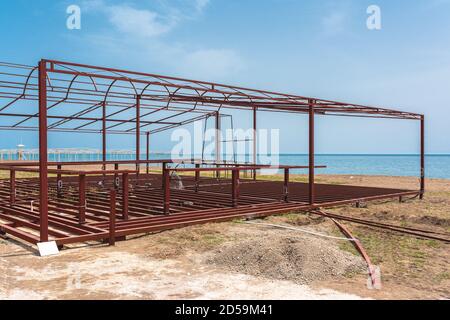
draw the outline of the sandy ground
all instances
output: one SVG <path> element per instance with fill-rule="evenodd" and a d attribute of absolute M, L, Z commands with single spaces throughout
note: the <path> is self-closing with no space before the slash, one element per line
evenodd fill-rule
<path fill-rule="evenodd" d="M 380 231 L 349 223 L 344 223 L 362 242 L 375 264 L 382 269 L 382 290 L 369 290 L 366 286 L 367 275 L 359 256 L 348 242 L 309 235 L 301 232 L 275 229 L 235 222 L 184 228 L 151 235 L 143 235 L 110 247 L 103 245 L 85 245 L 64 250 L 58 256 L 39 258 L 34 249 L 11 240 L 0 240 L 0 299 L 247 299 L 450 299 L 450 252 L 448 244 Z M 423 201 L 370 203 L 366 208 L 341 207 L 330 211 L 405 226 L 412 226 L 450 232 L 450 180 L 429 180 L 427 198 Z M 263 222 L 292 226 L 331 236 L 342 236 L 330 221 L 314 216 L 294 213 L 267 219 Z M 319 176 L 320 182 L 417 189 L 417 179 L 358 176 Z"/>
<path fill-rule="evenodd" d="M 2 273 L 2 281 L 0 299 L 240 299 L 361 299 L 358 295 L 344 293 L 324 288 L 314 288 L 291 281 L 278 280 L 236 272 L 228 271 L 205 261 L 215 256 L 210 252 L 203 251 L 209 248 L 207 242 L 192 250 L 185 246 L 175 249 L 172 242 L 166 245 L 159 245 L 157 240 L 164 242 L 167 236 L 174 236 L 172 240 L 187 237 L 193 233 L 212 232 L 217 226 L 198 226 L 195 231 L 188 228 L 181 231 L 169 232 L 164 235 L 147 236 L 120 243 L 115 247 L 99 246 L 84 248 L 77 248 L 63 251 L 57 256 L 42 258 L 37 257 L 27 248 L 14 243 L 4 243 L 0 246 L 1 262 L 7 271 Z M 234 233 L 238 235 L 242 226 L 237 226 L 227 223 L 228 234 Z"/>

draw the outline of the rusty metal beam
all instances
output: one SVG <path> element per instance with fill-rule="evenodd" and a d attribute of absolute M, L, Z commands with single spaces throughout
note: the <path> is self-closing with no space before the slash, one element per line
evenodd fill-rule
<path fill-rule="evenodd" d="M 195 192 L 198 192 L 199 190 L 200 174 L 202 173 L 198 170 L 196 171 L 195 172 Z M 200 169 L 200 164 L 195 164 L 195 168 L 198 169 Z"/>
<path fill-rule="evenodd" d="M 16 200 L 16 172 L 15 170 L 11 170 L 10 173 L 10 203 L 12 207 L 15 204 Z"/>
<path fill-rule="evenodd" d="M 149 161 L 150 159 L 150 132 L 147 132 L 146 135 L 146 160 Z M 149 172 L 149 164 L 147 161 L 146 166 L 146 173 L 148 176 Z"/>
<path fill-rule="evenodd" d="M 420 199 L 424 199 L 425 189 L 425 118 L 423 115 L 421 118 L 420 125 L 421 129 L 420 130 L 420 160 L 421 167 L 420 176 Z"/>
<path fill-rule="evenodd" d="M 59 172 L 57 175 L 57 197 L 60 198 L 62 197 L 62 191 L 63 185 L 62 174 Z M 57 165 L 57 170 L 62 170 L 62 165 L 60 164 Z"/>
<path fill-rule="evenodd" d="M 47 242 L 49 238 L 48 229 L 48 158 L 47 151 L 48 147 L 47 142 L 47 68 L 45 60 L 41 60 L 39 63 L 39 83 L 38 81 L 39 89 L 39 179 L 40 181 L 39 190 L 40 229 L 40 242 Z"/>
<path fill-rule="evenodd" d="M 314 107 L 314 101 L 310 99 L 309 104 L 309 204 L 314 206 L 315 200 L 315 170 L 314 172 L 315 166 L 315 134 L 314 130 L 315 124 L 314 120 L 315 116 Z"/>
<path fill-rule="evenodd" d="M 86 221 L 86 209 L 87 205 L 86 192 L 86 175 L 81 174 L 83 175 L 79 175 L 79 205 L 78 203 L 79 209 L 78 215 L 79 223 L 83 225 Z"/>
<path fill-rule="evenodd" d="M 115 245 L 116 236 L 115 238 L 116 224 L 116 190 L 111 188 L 110 193 L 110 213 L 109 218 L 110 216 L 109 227 L 109 243 L 110 247 Z"/>
<path fill-rule="evenodd" d="M 107 114 L 106 107 L 106 102 L 103 102 L 102 105 L 102 161 L 105 163 L 106 163 L 107 159 L 106 157 L 107 153 L 107 145 L 106 134 L 107 136 L 106 121 Z M 106 170 L 106 164 L 104 164 L 102 166 L 103 170 Z"/>
<path fill-rule="evenodd" d="M 258 142 L 257 138 L 257 107 L 254 107 L 253 110 L 253 164 L 256 165 L 257 163 L 257 157 L 258 153 L 257 142 Z M 257 176 L 257 171 L 255 170 L 253 170 L 253 180 L 255 180 L 256 182 Z"/>
<path fill-rule="evenodd" d="M 285 168 L 284 171 L 284 201 L 287 202 L 289 201 L 289 174 L 290 176 L 289 168 Z"/>
<path fill-rule="evenodd" d="M 215 117 L 215 160 L 217 163 L 220 162 L 221 156 L 221 125 L 220 112 L 216 112 Z M 220 179 L 220 173 L 218 170 L 216 173 L 216 177 Z"/>
<path fill-rule="evenodd" d="M 240 178 L 239 180 L 240 171 L 238 170 L 233 170 L 232 173 L 232 207 L 238 207 L 239 195 L 240 194 L 239 190 Z"/>
<path fill-rule="evenodd" d="M 140 161 L 140 132 L 141 124 L 140 126 L 141 120 L 140 109 L 141 97 L 138 95 L 136 98 L 136 148 L 136 161 Z M 137 178 L 137 183 L 139 184 L 140 167 L 139 163 L 136 164 Z"/>
<path fill-rule="evenodd" d="M 123 173 L 122 178 L 122 216 L 124 220 L 128 220 L 129 218 L 129 177 L 128 173 Z"/>
<path fill-rule="evenodd" d="M 163 184 L 162 182 L 164 192 L 163 209 L 163 211 L 165 215 L 169 215 L 170 213 L 170 187 L 170 172 L 167 168 L 163 168 Z"/>

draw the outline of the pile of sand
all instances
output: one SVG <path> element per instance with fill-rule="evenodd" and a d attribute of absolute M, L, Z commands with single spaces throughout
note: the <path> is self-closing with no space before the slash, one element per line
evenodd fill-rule
<path fill-rule="evenodd" d="M 207 262 L 231 271 L 274 279 L 293 281 L 300 284 L 307 284 L 317 280 L 323 280 L 345 275 L 366 272 L 366 265 L 362 258 L 341 250 L 332 242 L 316 238 L 298 236 L 288 231 L 284 237 L 268 230 L 261 232 L 261 237 L 248 239 L 232 244 L 225 244 L 211 254 Z"/>

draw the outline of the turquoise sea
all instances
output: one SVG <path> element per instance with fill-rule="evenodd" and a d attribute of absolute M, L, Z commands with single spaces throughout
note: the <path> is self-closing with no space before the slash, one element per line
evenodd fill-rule
<path fill-rule="evenodd" d="M 316 155 L 315 161 L 317 165 L 326 165 L 327 169 L 317 169 L 317 173 L 322 174 L 344 174 L 367 175 L 409 176 L 420 177 L 420 155 Z M 426 167 L 426 175 L 430 178 L 441 178 L 450 179 L 450 155 L 427 155 L 425 159 Z M 308 155 L 281 155 L 280 162 L 284 164 L 308 164 Z"/>
<path fill-rule="evenodd" d="M 420 155 L 316 155 L 315 159 L 316 165 L 326 165 L 327 169 L 316 169 L 318 174 L 343 174 L 366 175 L 410 176 L 420 177 Z M 439 178 L 450 179 L 450 155 L 426 155 L 426 175 L 430 178 Z M 279 158 L 280 164 L 287 165 L 308 165 L 308 155 L 290 154 L 282 154 Z M 243 156 L 236 159 L 239 161 L 251 161 L 249 156 Z M 167 158 L 167 155 L 152 155 L 152 159 L 158 159 Z M 307 170 L 297 170 L 292 173 L 303 173 Z"/>

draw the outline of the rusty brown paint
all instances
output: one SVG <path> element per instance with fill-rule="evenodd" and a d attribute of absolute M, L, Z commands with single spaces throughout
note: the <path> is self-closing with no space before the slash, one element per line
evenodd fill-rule
<path fill-rule="evenodd" d="M 110 205 L 109 226 L 109 245 L 114 247 L 116 238 L 115 234 L 116 230 L 116 190 L 111 188 L 110 193 Z"/>
<path fill-rule="evenodd" d="M 129 177 L 128 173 L 123 173 L 122 176 L 122 216 L 124 220 L 128 220 L 129 218 Z"/>
<path fill-rule="evenodd" d="M 39 62 L 38 78 L 39 94 L 39 182 L 40 180 L 39 188 L 40 232 L 40 242 L 47 242 L 49 238 L 48 229 L 48 158 L 47 151 L 48 147 L 47 140 L 47 63 L 44 59 Z"/>
<path fill-rule="evenodd" d="M 83 225 L 86 221 L 86 208 L 87 204 L 86 193 L 86 176 L 84 175 L 80 175 L 79 178 L 79 202 L 78 204 L 79 208 L 78 215 L 79 223 Z"/>

